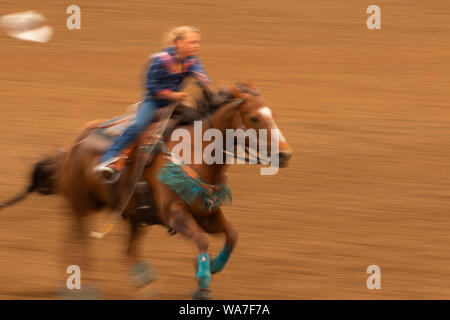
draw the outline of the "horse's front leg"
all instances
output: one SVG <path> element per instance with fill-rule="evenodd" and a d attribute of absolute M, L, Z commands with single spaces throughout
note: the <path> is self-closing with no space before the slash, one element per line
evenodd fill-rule
<path fill-rule="evenodd" d="M 193 240 L 197 245 L 199 252 L 197 259 L 197 265 L 196 276 L 199 289 L 194 293 L 193 298 L 196 299 L 209 299 L 211 296 L 211 291 L 209 290 L 211 278 L 210 263 L 210 259 L 207 252 L 209 247 L 209 240 L 207 234 L 197 223 L 189 212 L 184 204 L 180 202 L 172 204 L 169 211 L 168 226 L 172 229 Z"/>
<path fill-rule="evenodd" d="M 202 225 L 208 233 L 225 233 L 226 240 L 224 245 L 222 249 L 218 255 L 211 261 L 211 265 L 210 269 L 212 274 L 217 273 L 223 270 L 227 263 L 236 245 L 238 238 L 238 233 L 237 229 L 224 215 L 221 209 L 219 207 L 216 212 L 202 221 Z"/>

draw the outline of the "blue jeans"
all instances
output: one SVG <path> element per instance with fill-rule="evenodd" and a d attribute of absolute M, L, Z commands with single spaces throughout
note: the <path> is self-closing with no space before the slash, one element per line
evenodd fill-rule
<path fill-rule="evenodd" d="M 166 103 L 161 103 L 164 101 L 156 101 L 148 97 L 142 104 L 137 113 L 135 122 L 124 131 L 121 135 L 109 148 L 105 153 L 100 160 L 100 163 L 108 160 L 118 155 L 123 149 L 131 144 L 147 127 L 152 121 L 154 112 L 158 109 L 166 105 Z"/>

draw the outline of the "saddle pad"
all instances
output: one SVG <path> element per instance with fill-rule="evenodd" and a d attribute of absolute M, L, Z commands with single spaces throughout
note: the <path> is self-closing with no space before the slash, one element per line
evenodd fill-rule
<path fill-rule="evenodd" d="M 96 127 L 85 140 L 85 143 L 91 150 L 102 153 L 106 151 L 109 147 L 128 127 L 134 123 L 135 119 L 135 114 L 126 114 L 107 120 Z M 137 145 L 149 143 L 155 134 L 161 134 L 163 121 L 160 121 L 166 107 L 163 107 L 155 111 L 152 123 L 140 135 L 137 140 Z"/>
<path fill-rule="evenodd" d="M 122 134 L 124 130 L 130 126 L 135 120 L 135 114 L 130 115 L 122 115 L 108 120 L 103 123 L 96 129 L 92 133 L 107 139 L 113 141 Z"/>

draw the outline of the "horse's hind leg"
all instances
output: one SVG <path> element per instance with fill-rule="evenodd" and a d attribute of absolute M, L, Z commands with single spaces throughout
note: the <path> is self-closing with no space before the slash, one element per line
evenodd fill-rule
<path fill-rule="evenodd" d="M 176 203 L 171 206 L 168 222 L 168 226 L 172 229 L 189 238 L 193 239 L 197 246 L 199 251 L 197 259 L 198 263 L 197 265 L 196 276 L 199 289 L 194 293 L 193 298 L 196 299 L 209 299 L 211 296 L 211 291 L 209 290 L 211 278 L 210 261 L 207 251 L 209 246 L 209 241 L 206 233 L 197 223 L 184 206 L 182 203 Z"/>
<path fill-rule="evenodd" d="M 225 243 L 222 249 L 218 255 L 211 261 L 211 273 L 213 274 L 222 271 L 227 263 L 236 245 L 238 237 L 238 232 L 236 228 L 224 215 L 220 207 L 217 212 L 203 220 L 202 223 L 203 228 L 209 233 L 225 233 L 226 238 Z"/>
<path fill-rule="evenodd" d="M 98 298 L 97 288 L 93 285 L 94 279 L 91 273 L 91 257 L 89 253 L 88 232 L 83 218 L 84 214 L 78 214 L 78 213 L 73 216 L 71 228 L 66 241 L 66 246 L 70 245 L 70 250 L 66 250 L 64 253 L 67 266 L 74 266 L 79 267 L 81 286 L 80 290 L 77 289 L 79 288 L 71 289 L 67 287 L 60 292 L 63 299 L 94 299 Z"/>
<path fill-rule="evenodd" d="M 152 266 L 144 260 L 141 254 L 141 243 L 144 236 L 147 232 L 146 227 L 141 226 L 141 221 L 137 215 L 133 215 L 129 217 L 131 229 L 128 248 L 126 252 L 127 256 L 128 263 L 130 267 L 130 272 L 135 286 L 138 290 L 137 293 L 148 286 L 157 276 L 156 272 Z"/>

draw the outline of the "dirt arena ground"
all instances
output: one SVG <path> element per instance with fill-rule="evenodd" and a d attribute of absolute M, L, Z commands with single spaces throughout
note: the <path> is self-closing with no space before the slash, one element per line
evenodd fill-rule
<path fill-rule="evenodd" d="M 113 117 L 140 98 L 139 72 L 148 55 L 161 49 L 161 33 L 179 24 L 195 25 L 202 30 L 202 59 L 215 87 L 246 79 L 254 80 L 273 109 L 281 129 L 294 150 L 290 166 L 275 176 L 261 176 L 257 166 L 235 166 L 228 170 L 235 203 L 224 211 L 240 230 L 238 247 L 224 272 L 213 277 L 212 288 L 215 299 L 450 299 L 450 137 L 449 132 L 450 4 L 444 1 L 390 0 L 373 2 L 381 7 L 382 30 L 368 30 L 366 24 L 368 2 L 359 0 L 336 1 L 330 0 L 302 1 L 290 0 L 207 1 L 203 0 L 59 1 L 3 0 L 0 4 L 0 15 L 32 9 L 42 12 L 56 31 L 52 41 L 46 44 L 19 41 L 0 33 L 0 200 L 12 196 L 25 185 L 31 163 L 41 155 L 69 142 L 84 123 L 93 119 Z M 24 202 L 0 213 L 0 299 L 54 299 L 56 291 L 66 278 L 62 243 L 70 221 L 59 198 L 34 195 Z M 196 253 L 195 245 L 178 235 L 171 238 L 163 228 L 152 227 L 145 242 L 145 253 L 161 274 L 154 285 L 156 299 L 189 299 L 195 285 L 193 263 Z M 124 260 L 127 225 L 121 221 L 103 241 L 91 239 L 94 268 L 103 299 L 134 299 Z M 66 29 L 66 7 L 74 3 L 81 7 L 82 30 Z M 381 290 L 368 290 L 366 268 L 373 263 L 381 268 Z M 224 242 L 222 237 L 212 237 L 211 252 L 216 254 Z M 91 228 L 96 228 L 104 213 L 90 219 Z"/>

